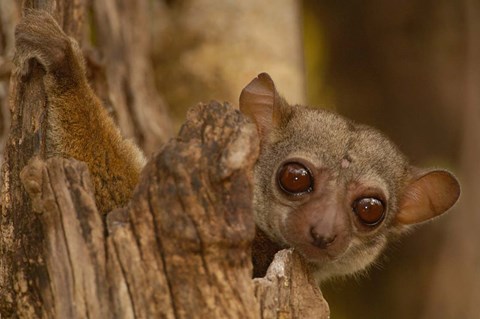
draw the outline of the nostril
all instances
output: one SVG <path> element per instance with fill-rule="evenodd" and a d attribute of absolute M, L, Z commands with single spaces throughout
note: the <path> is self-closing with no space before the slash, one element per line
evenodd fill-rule
<path fill-rule="evenodd" d="M 329 246 L 335 241 L 336 237 L 336 235 L 324 235 L 317 232 L 316 229 L 312 227 L 310 230 L 310 234 L 312 238 L 312 244 L 317 247 L 323 249 L 327 248 Z"/>

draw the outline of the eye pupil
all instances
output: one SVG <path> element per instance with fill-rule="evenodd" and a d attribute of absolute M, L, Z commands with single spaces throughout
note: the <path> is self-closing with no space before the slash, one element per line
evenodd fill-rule
<path fill-rule="evenodd" d="M 293 162 L 284 164 L 280 169 L 278 175 L 278 183 L 281 189 L 285 192 L 291 194 L 296 194 L 296 195 L 311 191 L 313 179 L 310 173 L 306 167 L 299 163 L 295 163 Z"/>
<path fill-rule="evenodd" d="M 362 223 L 369 226 L 373 226 L 376 225 L 383 220 L 385 209 L 382 201 L 378 199 L 374 198 L 361 198 L 354 202 L 353 209 L 356 214 Z"/>

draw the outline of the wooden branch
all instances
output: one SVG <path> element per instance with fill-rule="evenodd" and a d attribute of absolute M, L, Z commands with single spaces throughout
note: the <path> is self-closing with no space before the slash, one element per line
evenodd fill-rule
<path fill-rule="evenodd" d="M 301 256 L 292 249 L 287 249 L 277 253 L 264 278 L 255 279 L 255 294 L 261 305 L 261 318 L 274 318 L 291 319 L 314 318 L 326 319 L 329 318 L 329 307 L 309 270 L 307 265 Z"/>

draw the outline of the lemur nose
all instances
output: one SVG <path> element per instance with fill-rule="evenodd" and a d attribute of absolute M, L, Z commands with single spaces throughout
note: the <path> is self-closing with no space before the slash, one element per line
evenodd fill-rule
<path fill-rule="evenodd" d="M 329 235 L 319 234 L 316 229 L 313 226 L 310 230 L 310 234 L 313 240 L 311 244 L 321 249 L 325 249 L 332 244 L 335 240 L 337 236 L 335 235 Z"/>

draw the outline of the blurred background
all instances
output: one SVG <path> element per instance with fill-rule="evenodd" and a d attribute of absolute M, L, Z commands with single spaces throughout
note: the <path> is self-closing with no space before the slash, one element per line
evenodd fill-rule
<path fill-rule="evenodd" d="M 480 213 L 474 200 L 480 198 L 480 4 L 477 0 L 336 1 L 332 0 L 225 1 L 205 0 L 123 0 L 101 1 L 86 0 L 64 1 L 22 1 L 36 7 L 49 6 L 56 11 L 66 32 L 77 39 L 84 50 L 91 82 L 126 136 L 132 137 L 149 155 L 172 135 L 184 119 L 187 108 L 199 102 L 213 99 L 229 101 L 236 105 L 241 89 L 260 72 L 270 72 L 279 90 L 292 103 L 305 103 L 334 110 L 353 119 L 379 128 L 394 140 L 416 165 L 445 167 L 456 173 L 462 184 L 461 200 L 449 214 L 434 222 L 423 225 L 401 241 L 393 244 L 368 276 L 335 281 L 322 288 L 331 308 L 333 318 L 426 318 L 480 318 Z M 14 46 L 13 31 L 22 11 L 20 1 L 0 0 L 0 139 L 5 141 L 9 126 L 8 93 Z M 75 9 L 77 21 L 62 21 L 62 13 Z"/>
<path fill-rule="evenodd" d="M 308 102 L 317 105 L 326 105 L 351 118 L 377 127 L 391 137 L 417 166 L 445 166 L 460 177 L 463 192 L 460 201 L 448 215 L 432 223 L 428 223 L 388 249 L 379 266 L 364 278 L 329 283 L 323 290 L 332 310 L 332 318 L 480 318 L 480 227 L 479 210 L 473 201 L 480 194 L 478 184 L 480 172 L 480 45 L 480 1 L 431 0 L 391 2 L 378 0 L 341 2 L 341 1 L 303 1 L 303 24 L 306 65 Z"/>

